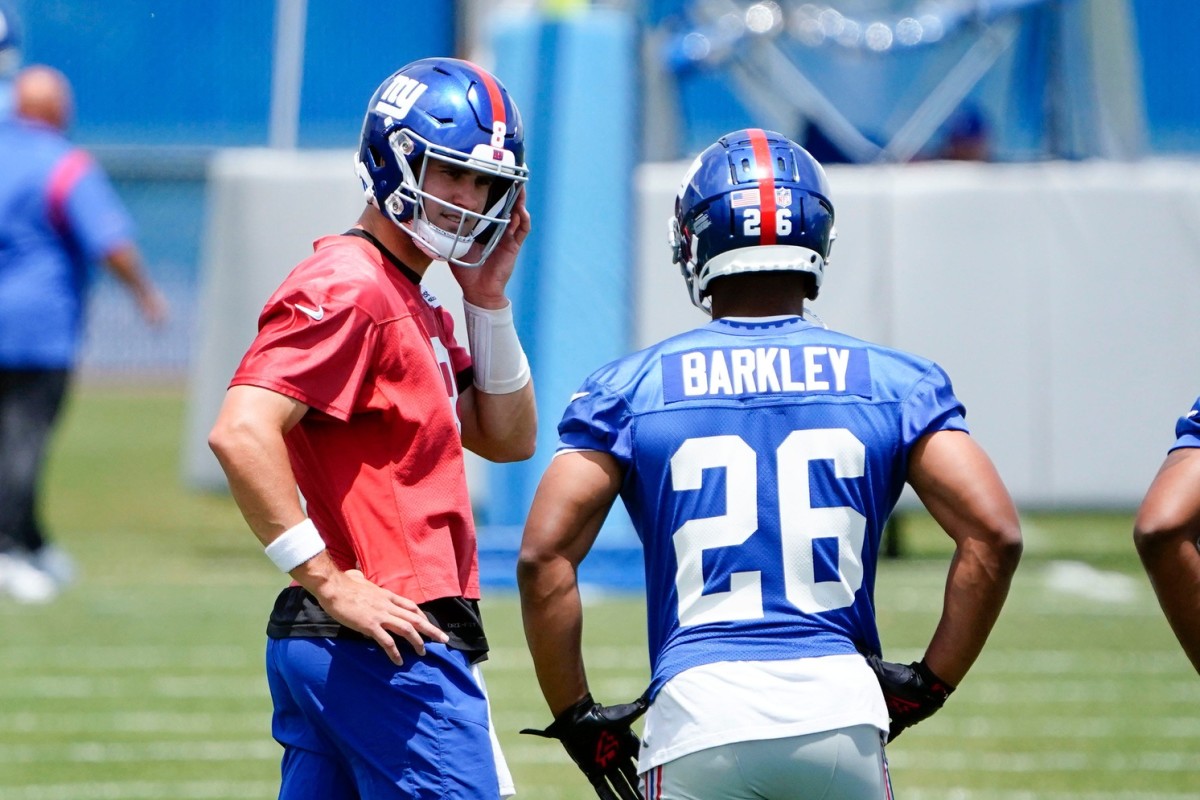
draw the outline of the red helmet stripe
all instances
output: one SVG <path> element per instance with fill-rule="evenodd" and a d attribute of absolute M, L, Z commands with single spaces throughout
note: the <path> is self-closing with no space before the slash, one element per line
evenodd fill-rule
<path fill-rule="evenodd" d="M 777 214 L 775 184 L 768 142 L 764 130 L 751 128 L 748 132 L 755 161 L 755 169 L 757 173 L 761 212 L 760 237 L 760 245 L 775 245 L 777 240 Z"/>
<path fill-rule="evenodd" d="M 492 122 L 499 122 L 507 124 L 504 102 L 499 86 L 490 73 L 486 70 L 469 61 L 467 63 L 476 73 L 486 90 L 491 108 Z"/>

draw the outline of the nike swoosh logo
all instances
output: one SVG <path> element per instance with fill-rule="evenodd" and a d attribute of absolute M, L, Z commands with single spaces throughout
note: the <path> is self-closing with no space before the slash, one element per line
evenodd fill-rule
<path fill-rule="evenodd" d="M 1187 418 L 1192 418 L 1197 416 L 1197 414 L 1200 414 L 1200 411 L 1196 411 L 1194 410 L 1187 414 Z"/>
<path fill-rule="evenodd" d="M 295 302 L 294 307 L 315 321 L 319 321 L 323 319 L 324 315 L 324 310 L 323 305 L 319 305 L 314 309 Z"/>
<path fill-rule="evenodd" d="M 575 400 L 580 399 L 589 395 L 589 392 L 579 392 L 571 395 L 570 402 L 574 402 Z"/>

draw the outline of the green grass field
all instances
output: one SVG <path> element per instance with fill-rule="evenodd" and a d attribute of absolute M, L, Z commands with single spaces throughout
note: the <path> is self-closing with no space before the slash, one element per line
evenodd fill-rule
<path fill-rule="evenodd" d="M 279 749 L 269 736 L 269 705 L 262 668 L 263 628 L 270 603 L 282 583 L 227 497 L 193 494 L 180 486 L 178 449 L 184 411 L 181 391 L 86 386 L 77 391 L 55 445 L 46 488 L 46 515 L 58 538 L 80 561 L 83 579 L 51 606 L 27 607 L 0 600 L 0 797 L 4 800 L 92 800 L 160 798 L 243 800 L 275 797 Z M 1200 683 L 1170 634 L 1132 552 L 1129 515 L 1030 516 L 1025 557 L 1001 621 L 977 667 L 939 715 L 907 733 L 890 748 L 896 796 L 902 800 L 1151 800 L 1200 796 Z M 591 791 L 554 742 L 516 735 L 518 729 L 548 721 L 523 643 L 515 596 L 495 593 L 484 602 L 494 653 L 486 669 L 498 727 L 522 798 L 588 798 Z M 881 564 L 877 598 L 887 656 L 903 661 L 917 656 L 937 620 L 948 547 L 926 520 L 917 518 L 904 526 L 910 558 Z M 642 691 L 647 675 L 641 597 L 596 597 L 588 608 L 586 637 L 590 682 L 599 700 L 624 701 Z"/>

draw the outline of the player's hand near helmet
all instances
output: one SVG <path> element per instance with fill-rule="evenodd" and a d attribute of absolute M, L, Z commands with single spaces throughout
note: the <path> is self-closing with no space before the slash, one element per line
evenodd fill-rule
<path fill-rule="evenodd" d="M 544 730 L 524 729 L 520 732 L 560 740 L 567 752 L 591 783 L 600 800 L 639 800 L 636 764 L 640 743 L 639 738 L 629 727 L 650 707 L 644 696 L 631 703 L 612 706 L 603 706 L 595 702 L 590 693 L 557 716 L 552 724 Z"/>
<path fill-rule="evenodd" d="M 463 291 L 464 299 L 476 306 L 493 309 L 502 308 L 509 304 L 504 292 L 514 270 L 516 258 L 531 228 L 531 217 L 526 207 L 524 187 L 518 193 L 511 214 L 510 221 L 502 233 L 498 244 L 484 263 L 477 267 L 466 267 L 450 264 L 451 272 Z M 472 253 L 483 246 L 476 242 L 467 256 L 468 261 L 473 257 Z"/>
<path fill-rule="evenodd" d="M 939 678 L 929 669 L 924 660 L 906 665 L 884 661 L 879 656 L 867 655 L 866 659 L 878 678 L 887 706 L 891 723 L 888 742 L 893 740 L 909 727 L 931 716 L 942 707 L 955 688 Z"/>

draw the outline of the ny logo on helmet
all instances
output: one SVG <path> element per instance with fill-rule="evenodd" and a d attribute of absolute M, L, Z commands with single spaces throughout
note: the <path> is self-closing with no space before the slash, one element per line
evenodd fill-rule
<path fill-rule="evenodd" d="M 381 96 L 375 107 L 376 111 L 384 115 L 390 116 L 398 120 L 405 118 L 418 98 L 428 89 L 427 85 L 406 76 L 397 75 Z"/>

